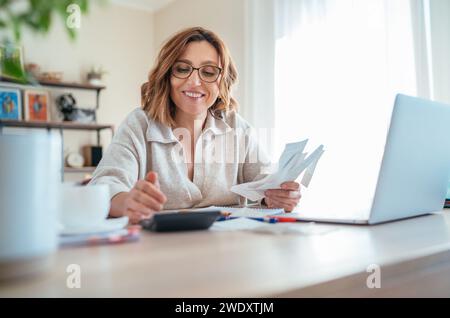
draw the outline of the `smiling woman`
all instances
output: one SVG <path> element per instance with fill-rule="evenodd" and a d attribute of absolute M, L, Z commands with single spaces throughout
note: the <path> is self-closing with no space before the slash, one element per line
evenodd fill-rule
<path fill-rule="evenodd" d="M 229 190 L 233 185 L 253 181 L 264 176 L 264 169 L 270 162 L 258 143 L 250 125 L 236 113 L 237 103 L 231 95 L 231 90 L 237 79 L 237 71 L 226 46 L 216 34 L 200 27 L 194 27 L 179 32 L 169 39 L 163 46 L 158 56 L 155 67 L 150 71 L 148 81 L 142 85 L 142 107 L 133 111 L 120 126 L 112 142 L 94 173 L 91 184 L 109 184 L 111 192 L 111 202 L 110 217 L 127 215 L 133 224 L 163 209 L 172 209 L 239 204 L 242 198 Z M 279 207 L 291 212 L 300 199 L 299 184 L 293 181 L 284 183 L 282 187 L 268 192 L 264 202 L 271 207 Z"/>
<path fill-rule="evenodd" d="M 162 48 L 158 56 L 155 68 L 150 73 L 148 82 L 142 86 L 142 101 L 144 110 L 155 120 L 171 126 L 175 125 L 174 119 L 177 107 L 181 107 L 173 99 L 177 90 L 174 86 L 186 85 L 204 89 L 210 91 L 209 98 L 203 100 L 204 104 L 210 103 L 208 108 L 210 112 L 226 110 L 236 110 L 237 102 L 231 97 L 231 88 L 237 81 L 238 74 L 227 48 L 221 39 L 214 33 L 201 28 L 191 28 L 182 31 L 172 37 Z M 215 73 L 208 78 L 209 72 Z M 195 68 L 203 67 L 201 71 Z M 202 66 L 209 66 L 208 69 Z"/>
<path fill-rule="evenodd" d="M 175 121 L 185 113 L 195 116 L 206 113 L 210 106 L 214 104 L 219 95 L 219 87 L 216 82 L 220 76 L 221 68 L 218 66 L 220 62 L 218 54 L 212 45 L 205 41 L 194 42 L 189 45 L 172 68 L 171 87 L 170 97 L 174 104 L 178 106 L 177 112 L 175 112 Z M 191 56 L 193 61 L 185 58 Z M 197 74 L 192 74 L 193 71 L 197 71 Z M 205 82 L 202 86 L 202 81 Z M 192 66 L 197 65 L 201 67 Z"/>

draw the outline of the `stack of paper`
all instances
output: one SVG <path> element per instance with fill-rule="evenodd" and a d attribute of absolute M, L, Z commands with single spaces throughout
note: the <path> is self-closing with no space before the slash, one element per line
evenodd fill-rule
<path fill-rule="evenodd" d="M 279 160 L 278 170 L 273 174 L 271 174 L 260 180 L 252 182 L 236 185 L 231 188 L 231 191 L 249 199 L 253 201 L 257 201 L 264 198 L 264 191 L 268 189 L 279 189 L 282 183 L 289 181 L 293 181 L 297 179 L 304 170 L 305 172 L 300 183 L 306 187 L 309 185 L 317 163 L 324 151 L 322 144 L 318 147 L 306 158 L 307 153 L 303 153 L 305 147 L 309 139 L 294 143 L 286 144 L 285 148 Z"/>

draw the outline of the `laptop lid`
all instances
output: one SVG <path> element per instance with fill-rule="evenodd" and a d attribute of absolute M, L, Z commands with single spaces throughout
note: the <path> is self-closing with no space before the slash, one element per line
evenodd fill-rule
<path fill-rule="evenodd" d="M 391 122 L 386 142 L 385 149 L 369 221 L 371 224 L 419 215 L 442 210 L 450 174 L 450 106 L 445 104 L 399 94 L 396 98 L 391 118 Z"/>
<path fill-rule="evenodd" d="M 449 154 L 450 140 L 448 112 L 450 106 L 398 94 L 393 104 L 392 100 L 368 108 L 363 115 L 352 116 L 355 120 L 347 121 L 345 130 L 321 130 L 320 140 L 325 144 L 326 150 L 319 163 L 310 186 L 302 191 L 302 198 L 296 211 L 301 219 L 308 221 L 314 221 L 354 223 L 375 223 L 422 214 L 432 211 L 441 210 L 443 202 L 442 192 L 448 179 L 446 167 L 450 168 Z M 397 166 L 412 166 L 415 172 L 397 172 Z M 410 185 L 412 179 L 422 179 L 421 183 Z M 411 199 L 410 196 L 419 190 L 422 194 Z M 405 205 L 405 195 L 410 201 Z M 415 160 L 408 160 L 411 155 Z M 353 108 L 348 112 L 356 112 Z M 428 140 L 434 140 L 433 145 Z"/>

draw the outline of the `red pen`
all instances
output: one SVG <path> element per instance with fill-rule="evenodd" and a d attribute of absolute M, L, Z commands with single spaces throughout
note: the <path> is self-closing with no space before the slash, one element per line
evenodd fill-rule
<path fill-rule="evenodd" d="M 295 218 L 291 217 L 277 216 L 273 215 L 269 217 L 277 220 L 277 222 L 295 222 L 299 221 Z"/>

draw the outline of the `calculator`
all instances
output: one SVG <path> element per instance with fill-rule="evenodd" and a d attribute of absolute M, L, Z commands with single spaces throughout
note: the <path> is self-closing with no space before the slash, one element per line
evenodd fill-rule
<path fill-rule="evenodd" d="M 145 219 L 140 221 L 141 226 L 146 230 L 157 232 L 183 231 L 200 230 L 208 229 L 221 215 L 221 210 L 215 209 L 205 210 L 195 212 L 193 211 L 185 212 L 181 211 L 169 212 L 160 212 L 156 213 L 149 219 Z"/>

